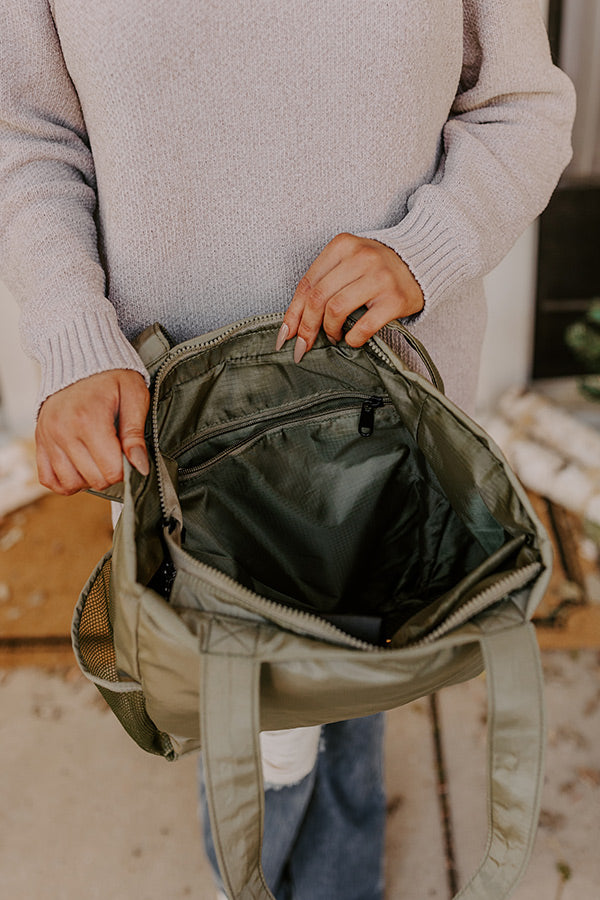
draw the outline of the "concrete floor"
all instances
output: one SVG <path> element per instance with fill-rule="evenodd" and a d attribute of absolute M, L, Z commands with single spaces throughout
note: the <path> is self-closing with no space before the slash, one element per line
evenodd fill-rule
<path fill-rule="evenodd" d="M 162 900 L 166 897 L 211 900 L 216 896 L 201 848 L 196 817 L 195 758 L 186 758 L 172 765 L 144 754 L 128 738 L 92 687 L 73 669 L 49 673 L 37 668 L 0 670 L 0 895 L 11 900 Z M 597 900 L 600 890 L 600 756 L 600 653 L 591 650 L 574 653 L 544 652 L 549 726 L 546 781 L 540 826 L 531 864 L 514 900 Z M 388 900 L 446 900 L 450 898 L 429 701 L 419 701 L 389 714 L 387 739 L 388 821 L 386 879 Z M 485 682 L 480 678 L 439 694 L 439 722 L 448 778 L 451 824 L 458 880 L 461 884 L 475 865 L 485 843 Z"/>

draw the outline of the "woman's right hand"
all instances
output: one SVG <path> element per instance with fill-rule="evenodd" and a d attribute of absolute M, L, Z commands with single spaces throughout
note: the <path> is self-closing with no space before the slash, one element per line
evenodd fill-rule
<path fill-rule="evenodd" d="M 115 369 L 92 375 L 74 383 L 48 397 L 41 407 L 36 430 L 36 449 L 38 474 L 41 484 L 60 494 L 69 495 L 88 488 L 101 491 L 123 479 L 122 452 L 141 474 L 148 475 L 149 466 L 144 436 L 144 427 L 149 405 L 149 393 L 143 377 L 133 370 Z"/>

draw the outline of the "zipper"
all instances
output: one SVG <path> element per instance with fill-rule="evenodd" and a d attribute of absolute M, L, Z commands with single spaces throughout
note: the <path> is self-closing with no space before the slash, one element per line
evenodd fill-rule
<path fill-rule="evenodd" d="M 388 653 L 397 650 L 417 649 L 428 646 L 470 620 L 474 616 L 495 604 L 507 594 L 524 586 L 542 570 L 542 563 L 532 563 L 515 571 L 482 591 L 449 616 L 425 637 L 401 647 L 392 647 L 392 639 L 387 639 L 385 645 L 376 645 L 355 637 L 316 614 L 286 606 L 254 593 L 217 569 L 199 563 L 182 548 L 177 549 L 185 555 L 189 565 L 201 575 L 208 571 L 212 580 L 225 588 L 228 594 L 233 587 L 236 604 L 252 614 L 260 616 L 284 628 L 291 629 L 321 640 L 330 639 L 332 643 L 375 653 Z"/>
<path fill-rule="evenodd" d="M 385 652 L 387 648 L 372 644 L 353 636 L 314 613 L 285 606 L 256 594 L 241 586 L 237 582 L 233 582 L 236 587 L 247 593 L 248 603 L 237 594 L 236 601 L 248 611 L 262 615 L 269 620 L 285 628 L 295 627 L 294 629 L 322 640 L 328 638 L 337 645 L 341 643 L 353 648 L 378 652 Z M 217 575 L 229 580 L 227 576 L 215 569 Z"/>
<path fill-rule="evenodd" d="M 348 633 L 314 613 L 281 604 L 255 593 L 216 568 L 199 562 L 182 547 L 176 547 L 176 553 L 184 555 L 188 572 L 196 577 L 209 577 L 213 584 L 225 594 L 233 595 L 233 602 L 248 612 L 257 615 L 286 629 L 290 629 L 320 640 L 329 639 L 336 644 L 342 644 L 353 648 L 378 652 L 387 652 L 388 648 L 369 643 Z"/>
<path fill-rule="evenodd" d="M 230 423 L 213 426 L 198 434 L 180 447 L 176 457 L 179 457 L 203 441 L 226 434 L 240 429 L 257 425 L 264 421 L 274 422 L 278 419 L 283 419 L 312 408 L 340 400 L 373 402 L 374 406 L 381 406 L 385 403 L 391 403 L 390 398 L 370 395 L 366 393 L 346 391 L 326 391 L 312 397 L 288 403 L 278 407 L 242 417 Z M 352 405 L 348 403 L 348 409 Z"/>
<path fill-rule="evenodd" d="M 382 407 L 386 401 L 383 397 L 377 396 L 371 396 L 363 401 L 359 422 L 358 429 L 359 434 L 364 437 L 368 437 L 372 435 L 374 428 L 375 410 Z"/>
<path fill-rule="evenodd" d="M 465 624 L 472 618 L 501 600 L 507 594 L 523 587 L 541 572 L 543 564 L 535 562 L 514 571 L 499 580 L 473 597 L 445 619 L 427 635 L 413 643 L 408 643 L 406 647 L 415 648 L 425 646 L 432 643 L 449 632 Z"/>
<path fill-rule="evenodd" d="M 188 356 L 192 356 L 201 350 L 217 345 L 225 339 L 253 324 L 276 324 L 282 319 L 280 314 L 250 317 L 220 331 L 214 337 L 199 343 L 197 338 L 184 342 L 171 350 L 167 357 L 156 372 L 153 388 L 152 413 L 151 418 L 153 447 L 156 459 L 159 459 L 160 451 L 158 428 L 158 410 L 159 388 L 162 381 L 172 368 Z M 159 498 L 163 520 L 167 523 L 168 517 L 162 481 L 158 472 L 158 486 Z"/>
<path fill-rule="evenodd" d="M 208 438 L 236 431 L 241 427 L 248 427 L 265 422 L 265 426 L 250 436 L 238 442 L 198 465 L 180 468 L 178 472 L 179 479 L 183 481 L 195 476 L 213 465 L 251 445 L 262 436 L 287 424 L 300 424 L 331 417 L 336 414 L 346 412 L 355 408 L 356 401 L 362 401 L 358 427 L 358 433 L 362 436 L 371 436 L 374 429 L 374 410 L 391 404 L 391 398 L 359 394 L 353 395 L 341 392 L 318 402 L 319 406 L 338 399 L 348 400 L 347 405 L 333 409 L 328 409 L 299 417 L 298 414 L 315 406 L 314 400 L 307 400 L 278 415 L 277 412 L 270 411 L 245 420 L 240 426 L 239 419 L 234 427 L 229 426 L 212 429 L 203 435 L 183 449 L 182 453 Z M 365 416 L 365 409 L 368 409 L 368 431 Z"/>

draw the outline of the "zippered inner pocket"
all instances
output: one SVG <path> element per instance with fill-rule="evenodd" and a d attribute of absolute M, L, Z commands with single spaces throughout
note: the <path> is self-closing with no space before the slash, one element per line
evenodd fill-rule
<path fill-rule="evenodd" d="M 213 427 L 191 439 L 177 453 L 179 483 L 200 474 L 206 468 L 218 463 L 229 455 L 239 453 L 269 432 L 288 427 L 296 427 L 333 416 L 354 412 L 356 416 L 356 430 L 361 437 L 370 437 L 374 431 L 376 411 L 391 402 L 387 396 L 334 392 L 329 392 L 275 409 L 253 414 L 223 426 Z"/>

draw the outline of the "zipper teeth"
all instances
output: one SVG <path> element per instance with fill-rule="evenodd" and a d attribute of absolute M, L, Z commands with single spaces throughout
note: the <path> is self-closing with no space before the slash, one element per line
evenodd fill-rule
<path fill-rule="evenodd" d="M 539 573 L 542 567 L 540 563 L 535 562 L 519 569 L 485 589 L 449 616 L 431 632 L 423 638 L 408 645 L 412 648 L 428 645 L 466 622 L 471 618 L 501 599 L 508 593 L 525 585 Z"/>
<path fill-rule="evenodd" d="M 395 369 L 397 368 L 392 361 L 391 357 L 384 352 L 375 341 L 369 341 L 369 347 L 372 352 L 388 365 L 391 366 Z"/>
<path fill-rule="evenodd" d="M 357 400 L 368 400 L 372 395 L 355 395 L 350 398 L 353 402 L 344 407 L 339 407 L 333 410 L 329 409 L 295 418 L 294 414 L 310 407 L 308 403 L 287 414 L 287 416 L 282 415 L 279 420 L 266 423 L 264 427 L 247 438 L 234 444 L 204 462 L 195 466 L 183 467 L 179 469 L 179 479 L 184 480 L 194 476 L 216 464 L 229 456 L 250 445 L 270 431 L 286 424 L 297 424 L 321 419 L 354 410 Z M 249 427 L 263 420 L 259 419 L 255 421 L 248 421 L 243 427 Z M 384 405 L 390 405 L 392 400 L 381 398 Z M 217 433 L 225 434 L 238 429 L 232 428 Z"/>
<path fill-rule="evenodd" d="M 281 318 L 281 314 L 274 314 L 252 317 L 242 320 L 209 340 L 199 343 L 194 338 L 192 342 L 185 342 L 170 351 L 167 357 L 160 366 L 155 377 L 153 391 L 152 417 L 153 445 L 157 460 L 160 452 L 158 429 L 158 387 L 170 368 L 180 361 L 181 357 L 188 354 L 192 355 L 198 351 L 219 343 L 224 339 L 253 324 L 269 324 L 278 322 Z M 158 481 L 159 497 L 163 518 L 166 518 L 166 505 L 162 482 L 159 474 Z"/>
<path fill-rule="evenodd" d="M 318 629 L 311 629 L 315 637 L 322 639 L 328 636 L 336 639 L 336 643 L 340 643 L 340 639 L 348 646 L 373 652 L 388 652 L 388 648 L 369 643 L 353 636 L 324 619 L 317 614 L 287 606 L 259 595 L 237 582 L 229 576 L 217 569 L 197 561 L 184 550 L 178 549 L 186 555 L 189 565 L 198 570 L 199 574 L 209 570 L 212 578 L 231 590 L 233 587 L 235 595 L 235 602 L 248 611 L 257 614 L 263 615 L 271 620 L 288 628 L 292 622 L 297 625 L 304 623 L 316 624 Z"/>
<path fill-rule="evenodd" d="M 208 569 L 212 577 L 228 588 L 235 588 L 235 602 L 251 613 L 262 615 L 278 624 L 288 627 L 293 624 L 301 627 L 304 622 L 317 627 L 310 629 L 318 639 L 326 639 L 329 635 L 337 644 L 341 643 L 350 647 L 375 653 L 388 653 L 393 650 L 416 649 L 429 645 L 466 622 L 475 615 L 483 611 L 511 591 L 523 586 L 539 573 L 542 567 L 540 563 L 534 563 L 522 568 L 482 591 L 444 621 L 432 632 L 421 639 L 404 647 L 397 648 L 372 644 L 355 637 L 315 614 L 289 607 L 256 594 L 218 570 L 200 563 L 184 551 L 191 565 L 201 571 Z"/>
<path fill-rule="evenodd" d="M 287 416 L 292 416 L 304 410 L 324 405 L 337 400 L 344 400 L 353 401 L 360 400 L 364 401 L 373 398 L 374 394 L 345 391 L 332 391 L 286 405 L 287 406 L 265 410 L 262 414 L 237 420 L 235 424 L 217 425 L 207 429 L 179 449 L 177 457 L 182 455 L 203 441 L 244 428 L 253 426 L 267 420 L 284 420 Z M 391 403 L 390 399 L 381 394 L 381 399 L 386 403 Z M 348 408 L 352 408 L 349 401 Z"/>

